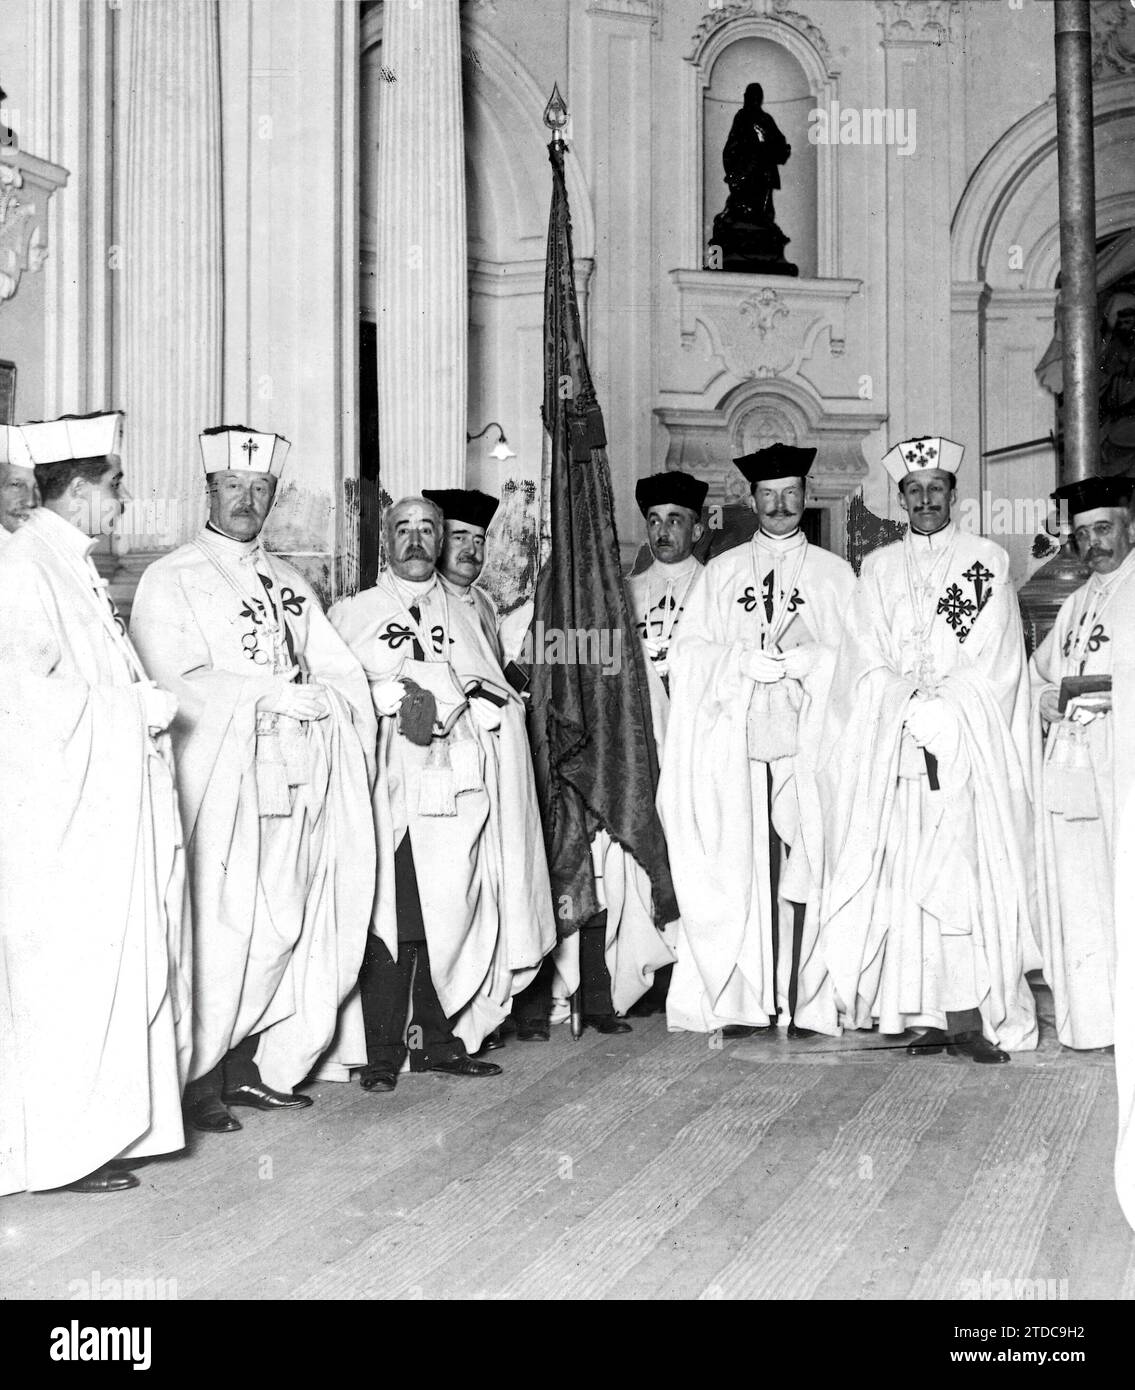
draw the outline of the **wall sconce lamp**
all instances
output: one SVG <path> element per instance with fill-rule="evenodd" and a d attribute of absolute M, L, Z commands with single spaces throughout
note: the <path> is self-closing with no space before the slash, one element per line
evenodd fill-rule
<path fill-rule="evenodd" d="M 490 456 L 501 462 L 518 457 L 509 446 L 502 426 L 497 422 L 489 422 L 484 428 L 475 434 L 467 434 L 467 444 L 482 437 L 491 428 L 496 428 L 499 432 L 499 441 L 490 452 Z"/>

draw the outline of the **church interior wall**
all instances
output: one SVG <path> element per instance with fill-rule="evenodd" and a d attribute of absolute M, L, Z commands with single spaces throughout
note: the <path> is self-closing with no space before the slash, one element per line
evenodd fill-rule
<path fill-rule="evenodd" d="M 568 170 L 580 284 L 594 376 L 606 419 L 620 533 L 630 554 L 643 535 L 632 493 L 637 476 L 728 448 L 729 402 L 756 399 L 746 421 L 796 419 L 828 440 L 830 455 L 880 516 L 900 513 L 879 461 L 893 438 L 926 431 L 952 434 L 968 447 L 961 497 L 977 500 L 979 452 L 1048 433 L 1053 401 L 1035 382 L 1031 354 L 1047 345 L 1055 278 L 1039 267 L 1057 264 L 1054 154 L 1022 176 L 1009 159 L 987 189 L 980 172 L 1026 118 L 1052 106 L 1052 8 L 1049 1 L 901 5 L 812 0 L 707 6 L 699 0 L 478 0 L 463 6 L 470 309 L 469 431 L 499 419 L 518 457 L 503 467 L 490 459 L 491 431 L 466 456 L 469 485 L 527 495 L 539 484 L 543 248 L 550 188 L 541 111 L 555 81 L 570 107 Z M 228 0 L 219 6 L 224 319 L 219 413 L 285 434 L 293 443 L 286 484 L 268 537 L 329 593 L 350 587 L 357 528 L 357 317 L 378 314 L 382 289 L 374 284 L 375 90 L 382 80 L 380 47 L 365 43 L 383 8 L 307 0 Z M 124 74 L 107 56 L 125 12 L 68 0 L 26 0 L 6 7 L 0 68 L 25 148 L 70 169 L 70 183 L 52 198 L 48 264 L 0 308 L 0 356 L 20 359 L 20 412 L 32 414 L 121 405 L 131 418 L 150 407 L 136 399 L 115 341 L 122 309 L 108 255 L 124 225 L 121 135 L 109 130 Z M 717 105 L 700 146 L 698 50 L 719 20 L 740 45 L 718 53 L 710 80 L 763 80 L 793 152 L 776 205 L 802 276 L 755 286 L 710 284 L 704 265 L 706 226 L 723 197 Z M 1131 126 L 1116 116 L 1131 80 L 1114 72 L 1096 88 L 1101 227 L 1132 225 Z M 805 94 L 829 93 L 846 113 L 905 105 L 918 116 L 912 153 L 881 143 L 811 144 Z M 995 489 L 1048 490 L 1052 454 L 1042 449 L 996 466 Z M 977 188 L 981 255 L 959 255 L 959 218 Z M 1016 578 L 1031 570 L 1030 536 L 1011 541 Z M 196 441 L 187 430 L 178 467 L 197 470 Z M 1013 246 L 1023 247 L 1024 269 L 1009 269 Z"/>

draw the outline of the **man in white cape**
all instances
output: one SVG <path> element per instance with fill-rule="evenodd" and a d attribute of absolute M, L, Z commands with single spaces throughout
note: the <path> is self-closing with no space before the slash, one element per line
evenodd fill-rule
<path fill-rule="evenodd" d="M 807 477 L 817 451 L 778 444 L 734 461 L 748 482 L 759 528 L 751 541 L 713 558 L 686 609 L 670 663 L 671 711 L 658 796 L 681 915 L 676 964 L 667 1005 L 669 1027 L 744 1037 L 785 1023 L 792 1038 L 835 1029 L 822 1014 L 812 1022 L 812 1010 L 825 976 L 817 944 L 819 884 L 823 863 L 822 825 L 815 781 L 815 764 L 830 678 L 855 575 L 846 562 L 808 542 L 801 529 Z"/>
<path fill-rule="evenodd" d="M 1135 645 L 1135 626 L 1128 626 L 1135 604 L 1128 601 L 1135 565 L 1129 509 L 1133 483 L 1124 477 L 1094 477 L 1060 487 L 1052 496 L 1069 510 L 1074 543 L 1092 576 L 1064 601 L 1053 627 L 1032 658 L 1034 784 L 1037 790 L 1036 839 L 1042 953 L 1045 977 L 1052 991 L 1058 1038 L 1065 1047 L 1083 1050 L 1108 1048 L 1114 1044 L 1116 940 L 1114 907 L 1117 804 L 1135 778 L 1135 765 L 1118 765 L 1111 688 L 1115 654 Z"/>
<path fill-rule="evenodd" d="M 182 928 L 183 856 L 171 756 L 165 734 L 177 701 L 147 680 L 90 556 L 96 537 L 112 527 L 126 498 L 118 456 L 122 415 L 107 413 L 24 426 L 44 502 L 9 541 L 0 557 L 0 741 L 5 749 L 0 804 L 0 1194 L 66 1186 L 89 1193 L 137 1187 L 130 1161 L 182 1149 L 181 1089 L 190 1057 L 190 940 Z"/>
<path fill-rule="evenodd" d="M 371 931 L 359 984 L 367 1033 L 367 1064 L 359 1081 L 370 1093 L 392 1091 L 408 1058 L 411 1070 L 475 1078 L 499 1075 L 500 1067 L 471 1056 L 508 1015 L 513 995 L 526 987 L 555 941 L 555 926 L 522 702 L 506 683 L 490 640 L 473 610 L 450 595 L 437 579 L 436 564 L 443 540 L 443 516 L 436 503 L 410 496 L 389 507 L 383 520 L 388 563 L 374 587 L 335 605 L 329 617 L 364 667 L 379 721 L 374 811 L 378 848 L 378 874 Z"/>
<path fill-rule="evenodd" d="M 981 1063 L 1007 1062 L 1012 1051 L 1034 1049 L 1037 1041 L 1035 1006 L 1025 974 L 1040 964 L 1036 941 L 1028 739 L 1028 696 L 1022 628 L 1006 552 L 990 540 L 962 532 L 950 518 L 963 447 L 947 439 L 924 437 L 896 444 L 883 460 L 911 522 L 904 539 L 868 554 L 851 604 L 833 682 L 822 766 L 827 854 L 821 921 L 821 946 L 830 976 L 825 1027 L 872 1028 L 888 1035 L 926 1029 L 907 1050 L 915 1057 L 948 1050 Z"/>
<path fill-rule="evenodd" d="M 702 581 L 706 569 L 693 550 L 704 534 L 702 514 L 709 485 L 677 469 L 641 478 L 636 484 L 635 499 L 644 518 L 652 564 L 626 580 L 628 601 L 642 645 L 659 768 L 662 764 L 670 709 L 669 680 L 670 649 L 676 640 L 686 606 Z M 627 1011 L 635 1017 L 665 1012 L 674 961 L 658 965 L 653 958 L 658 945 L 644 937 L 651 948 L 647 962 L 655 966 L 650 987 Z M 645 925 L 653 929 L 650 880 L 633 859 L 611 842 L 607 857 L 622 856 L 635 911 Z M 662 943 L 672 954 L 677 941 L 678 923 L 675 919 L 661 930 Z"/>
<path fill-rule="evenodd" d="M 132 610 L 132 633 L 148 673 L 177 695 L 181 710 L 172 728 L 190 873 L 195 959 L 194 1059 L 184 1107 L 190 1124 L 209 1133 L 240 1129 L 230 1105 L 268 1111 L 308 1106 L 312 1098 L 293 1089 L 310 1074 L 333 1042 L 342 1080 L 350 1063 L 364 1061 L 361 1016 L 341 1006 L 355 986 L 366 940 L 374 867 L 374 841 L 369 812 L 369 768 L 375 725 L 363 671 L 328 622 L 311 587 L 295 569 L 265 549 L 260 538 L 289 445 L 275 434 L 226 425 L 203 432 L 200 442 L 209 495 L 209 522 L 193 540 L 151 564 L 141 579 Z"/>
<path fill-rule="evenodd" d="M 494 654 L 500 657 L 499 616 L 492 598 L 476 584 L 485 564 L 488 528 L 499 506 L 499 500 L 475 489 L 424 489 L 422 495 L 440 508 L 444 517 L 444 538 L 436 569 L 439 582 L 451 597 L 471 609 L 480 623 Z"/>

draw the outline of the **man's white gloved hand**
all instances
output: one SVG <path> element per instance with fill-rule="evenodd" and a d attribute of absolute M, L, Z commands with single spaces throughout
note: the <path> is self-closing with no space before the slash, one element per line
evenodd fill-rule
<path fill-rule="evenodd" d="M 177 713 L 178 701 L 174 695 L 150 682 L 144 682 L 139 687 L 143 714 L 148 728 L 157 731 L 163 731 L 168 728 Z"/>
<path fill-rule="evenodd" d="M 327 717 L 331 712 L 322 686 L 315 684 L 299 685 L 290 682 L 285 675 L 277 679 L 268 691 L 261 695 L 257 703 L 257 711 L 264 713 L 273 713 L 301 721 L 311 721 Z"/>
<path fill-rule="evenodd" d="M 502 721 L 500 708 L 487 699 L 473 697 L 469 701 L 469 708 L 474 721 L 484 730 L 491 731 L 500 728 Z"/>
<path fill-rule="evenodd" d="M 744 653 L 741 658 L 740 667 L 742 673 L 758 683 L 774 683 L 783 679 L 786 673 L 783 657 L 777 656 L 758 650 L 752 650 Z"/>
<path fill-rule="evenodd" d="M 808 643 L 791 649 L 783 654 L 784 668 L 785 675 L 792 679 L 801 680 L 805 677 L 814 669 L 818 656 L 818 649 L 814 644 Z"/>
<path fill-rule="evenodd" d="M 372 702 L 376 712 L 379 716 L 386 717 L 398 713 L 405 695 L 405 688 L 401 680 L 391 679 L 379 683 L 371 687 Z"/>
<path fill-rule="evenodd" d="M 1100 692 L 1075 697 L 1069 701 L 1066 711 L 1066 717 L 1077 724 L 1088 724 L 1111 711 L 1111 694 L 1107 692 Z"/>
<path fill-rule="evenodd" d="M 1062 721 L 1066 715 L 1059 710 L 1059 690 L 1056 686 L 1042 692 L 1039 702 L 1039 709 L 1042 720 L 1046 725 Z"/>
<path fill-rule="evenodd" d="M 934 745 L 939 744 L 953 733 L 956 727 L 956 718 L 944 700 L 934 697 L 931 698 L 915 698 L 908 707 L 905 726 L 919 746 L 935 751 Z"/>

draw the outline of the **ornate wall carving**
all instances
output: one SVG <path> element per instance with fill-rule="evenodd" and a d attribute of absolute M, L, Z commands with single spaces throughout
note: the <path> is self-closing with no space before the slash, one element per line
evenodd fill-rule
<path fill-rule="evenodd" d="M 47 256 L 48 204 L 52 193 L 67 182 L 68 174 L 66 170 L 14 148 L 0 148 L 0 301 L 14 297 L 24 271 L 33 273 L 42 269 Z"/>

